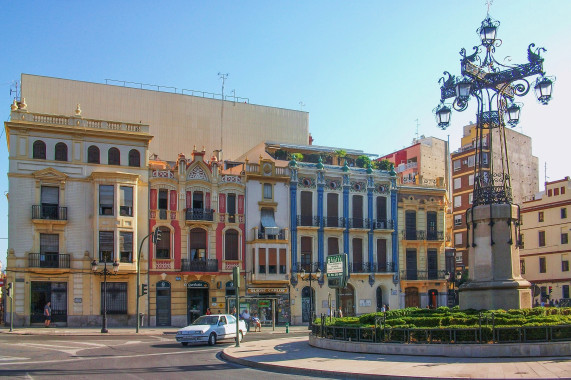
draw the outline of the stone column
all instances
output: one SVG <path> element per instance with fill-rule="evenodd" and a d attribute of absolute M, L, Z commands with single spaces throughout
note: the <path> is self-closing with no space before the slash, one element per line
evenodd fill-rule
<path fill-rule="evenodd" d="M 459 288 L 459 299 L 460 309 L 511 309 L 532 308 L 531 284 L 521 277 L 519 248 L 517 248 L 516 223 L 518 219 L 518 207 L 510 204 L 477 205 L 467 212 L 469 255 L 469 281 Z"/>

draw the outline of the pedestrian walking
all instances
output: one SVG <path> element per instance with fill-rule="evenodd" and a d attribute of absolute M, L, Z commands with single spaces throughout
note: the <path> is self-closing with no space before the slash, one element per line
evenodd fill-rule
<path fill-rule="evenodd" d="M 52 311 L 51 310 L 51 301 L 48 301 L 45 306 L 44 308 L 44 312 L 45 326 L 46 328 L 50 327 Z"/>
<path fill-rule="evenodd" d="M 343 314 L 341 306 L 339 306 L 338 311 L 338 318 L 343 318 Z"/>

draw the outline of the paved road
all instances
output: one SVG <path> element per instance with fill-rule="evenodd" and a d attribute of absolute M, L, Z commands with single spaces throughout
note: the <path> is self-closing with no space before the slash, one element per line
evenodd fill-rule
<path fill-rule="evenodd" d="M 213 379 L 266 379 L 270 376 L 274 379 L 291 379 L 292 375 L 265 372 L 226 362 L 220 358 L 219 352 L 226 347 L 233 346 L 233 342 L 221 342 L 214 347 L 199 345 L 184 347 L 175 341 L 173 335 L 120 337 L 106 336 L 30 336 L 1 334 L 0 339 L 0 378 L 21 379 L 50 379 L 56 378 L 91 379 L 157 379 L 204 378 Z M 246 335 L 246 341 L 255 341 L 271 338 L 270 334 L 251 334 Z M 294 376 L 300 379 L 311 379 L 312 377 Z"/>

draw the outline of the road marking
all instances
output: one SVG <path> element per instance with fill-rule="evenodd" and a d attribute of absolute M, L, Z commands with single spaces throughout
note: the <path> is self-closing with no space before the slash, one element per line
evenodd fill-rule
<path fill-rule="evenodd" d="M 0 363 L 0 366 L 14 365 L 37 364 L 59 363 L 72 362 L 84 361 L 91 360 L 103 360 L 107 361 L 111 359 L 123 359 L 143 357 L 171 355 L 190 354 L 197 352 L 192 350 L 185 350 L 183 351 L 160 353 L 143 354 L 129 355 L 119 355 L 111 357 L 108 356 L 104 357 L 98 357 L 78 358 L 58 360 L 34 361 L 21 362 L 9 363 Z M 208 349 L 202 350 L 199 352 L 221 351 L 221 349 L 217 348 Z"/>
<path fill-rule="evenodd" d="M 106 344 L 102 342 L 97 343 L 93 342 L 62 341 L 56 341 L 52 341 L 48 344 L 32 343 L 10 343 L 8 344 L 24 347 L 30 347 L 49 350 L 63 352 L 71 356 L 76 356 L 78 352 L 85 350 L 100 348 L 105 348 L 110 347 L 110 344 Z M 131 341 L 119 343 L 115 341 L 109 341 L 115 347 L 120 346 L 138 344 L 143 342 L 140 341 Z"/>
<path fill-rule="evenodd" d="M 0 356 L 0 361 L 17 360 L 30 360 L 30 358 L 26 357 L 16 357 L 4 356 Z"/>

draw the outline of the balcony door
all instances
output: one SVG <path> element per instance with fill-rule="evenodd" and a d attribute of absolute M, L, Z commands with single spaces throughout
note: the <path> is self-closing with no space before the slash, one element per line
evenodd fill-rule
<path fill-rule="evenodd" d="M 301 261 L 300 266 L 301 266 L 300 270 L 304 270 L 307 272 L 312 272 L 313 267 L 312 266 L 312 238 L 304 236 L 305 237 L 301 237 L 301 255 L 300 257 Z"/>
<path fill-rule="evenodd" d="M 339 197 L 337 193 L 327 193 L 327 216 L 326 227 L 339 227 L 339 210 L 338 199 Z"/>
<path fill-rule="evenodd" d="M 386 221 L 387 219 L 387 198 L 383 196 L 380 196 L 376 197 L 376 209 L 377 213 L 376 214 L 377 222 Z M 384 228 L 386 228 L 385 225 Z"/>
<path fill-rule="evenodd" d="M 377 268 L 378 272 L 387 272 L 387 240 L 385 239 L 377 239 Z"/>
<path fill-rule="evenodd" d="M 416 250 L 412 249 L 407 249 L 406 252 L 406 279 L 409 280 L 416 280 L 417 278 L 417 254 Z"/>
<path fill-rule="evenodd" d="M 360 273 L 364 271 L 363 266 L 363 240 L 359 238 L 355 238 L 352 240 L 353 260 L 353 272 L 358 273 Z"/>
<path fill-rule="evenodd" d="M 435 212 L 427 212 L 427 240 L 437 240 L 437 213 Z"/>
<path fill-rule="evenodd" d="M 59 193 L 59 187 L 41 186 L 41 219 L 49 219 L 58 220 Z"/>
<path fill-rule="evenodd" d="M 428 249 L 427 256 L 427 261 L 428 279 L 437 279 L 438 275 L 437 258 L 437 250 L 435 249 Z"/>
<path fill-rule="evenodd" d="M 363 197 L 360 195 L 353 195 L 353 204 L 352 213 L 353 223 L 352 227 L 355 228 L 362 228 L 364 227 L 363 218 Z"/>
<path fill-rule="evenodd" d="M 40 233 L 40 267 L 49 268 L 59 268 L 59 234 L 46 234 Z"/>
<path fill-rule="evenodd" d="M 406 239 L 409 240 L 416 240 L 416 212 L 414 211 L 406 211 L 405 216 L 405 229 Z"/>
<path fill-rule="evenodd" d="M 305 226 L 312 226 L 313 215 L 312 214 L 312 192 L 308 191 L 301 191 L 301 203 L 300 214 L 301 216 L 300 225 Z"/>

